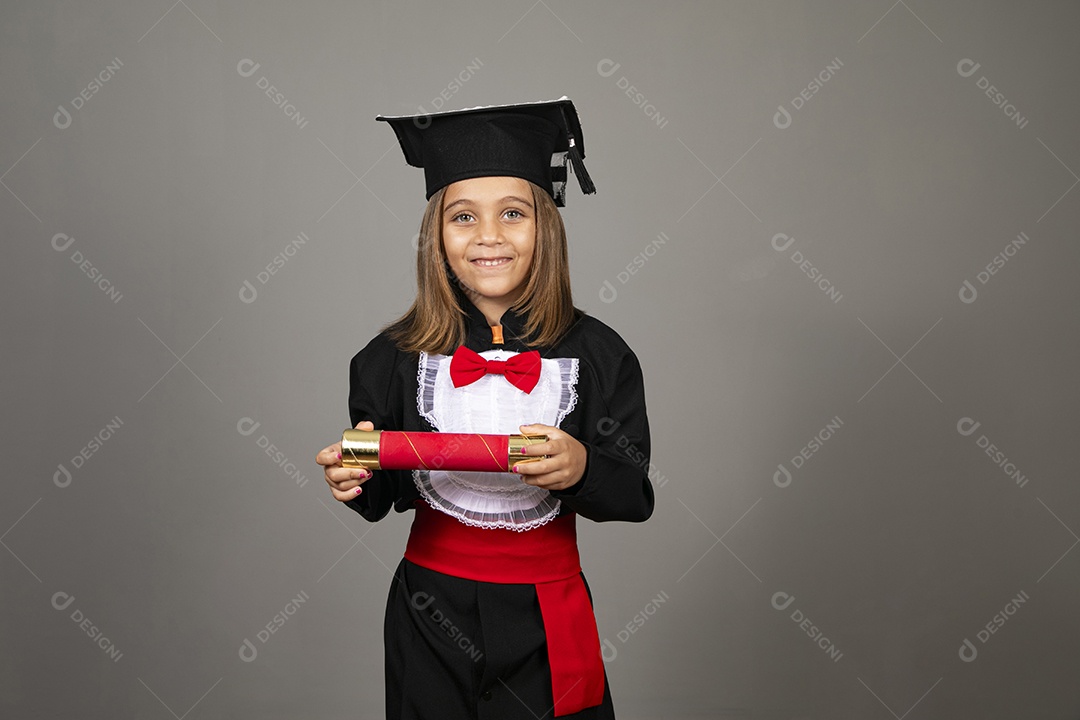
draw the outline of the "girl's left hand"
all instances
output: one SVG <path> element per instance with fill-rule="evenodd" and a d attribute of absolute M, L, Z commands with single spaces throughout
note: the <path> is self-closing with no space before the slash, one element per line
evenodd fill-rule
<path fill-rule="evenodd" d="M 556 427 L 538 424 L 520 426 L 520 430 L 523 435 L 547 435 L 548 441 L 526 446 L 523 457 L 548 455 L 546 459 L 518 463 L 512 471 L 521 475 L 525 483 L 549 490 L 563 490 L 576 484 L 583 478 L 587 460 L 587 452 L 585 446 L 568 434 Z"/>

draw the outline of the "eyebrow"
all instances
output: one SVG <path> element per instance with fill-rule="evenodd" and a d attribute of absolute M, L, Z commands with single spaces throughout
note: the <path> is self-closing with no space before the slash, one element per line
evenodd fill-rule
<path fill-rule="evenodd" d="M 509 202 L 516 202 L 532 209 L 532 203 L 518 196 L 510 195 L 503 198 L 496 203 L 501 204 Z M 456 206 L 464 204 L 472 204 L 474 201 L 468 198 L 461 198 L 448 205 L 444 208 L 444 213 L 450 211 Z"/>

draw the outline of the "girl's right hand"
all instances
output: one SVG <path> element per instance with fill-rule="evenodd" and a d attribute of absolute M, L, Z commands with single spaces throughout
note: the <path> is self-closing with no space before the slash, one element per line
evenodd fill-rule
<path fill-rule="evenodd" d="M 361 468 L 343 468 L 341 464 L 341 443 L 339 442 L 325 448 L 316 455 L 316 463 L 325 466 L 325 478 L 335 499 L 344 502 L 357 498 L 362 492 L 361 484 L 372 477 L 371 471 Z M 369 421 L 362 421 L 356 425 L 355 429 L 367 431 L 374 431 L 374 425 Z"/>

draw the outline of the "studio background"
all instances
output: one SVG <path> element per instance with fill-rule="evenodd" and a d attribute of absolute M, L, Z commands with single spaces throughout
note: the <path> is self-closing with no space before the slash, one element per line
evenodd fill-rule
<path fill-rule="evenodd" d="M 0 716 L 15 718 L 382 718 L 382 615 L 391 572 L 403 550 L 409 518 L 395 515 L 373 526 L 333 500 L 313 456 L 347 428 L 348 361 L 384 324 L 404 312 L 414 293 L 414 244 L 424 204 L 422 171 L 405 166 L 392 132 L 373 116 L 570 96 L 579 108 L 595 197 L 568 183 L 567 222 L 576 303 L 620 332 L 643 362 L 652 432 L 656 514 L 645 525 L 578 523 L 617 712 L 621 718 L 1076 718 L 1080 713 L 1080 502 L 1076 471 L 1080 200 L 1075 3 L 707 2 L 119 2 L 106 2 L 7 2 L 0 11 L 0 191 L 5 485 L 0 510 Z"/>

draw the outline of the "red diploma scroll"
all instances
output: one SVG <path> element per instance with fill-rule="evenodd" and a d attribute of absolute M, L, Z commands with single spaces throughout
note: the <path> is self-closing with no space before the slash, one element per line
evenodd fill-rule
<path fill-rule="evenodd" d="M 522 454 L 524 446 L 545 442 L 548 436 L 499 435 L 489 434 L 382 431 L 366 431 L 348 429 L 343 432 L 342 445 L 342 467 L 395 470 L 436 470 L 494 472 L 511 472 L 513 465 L 542 459 L 543 456 L 526 456 Z"/>

